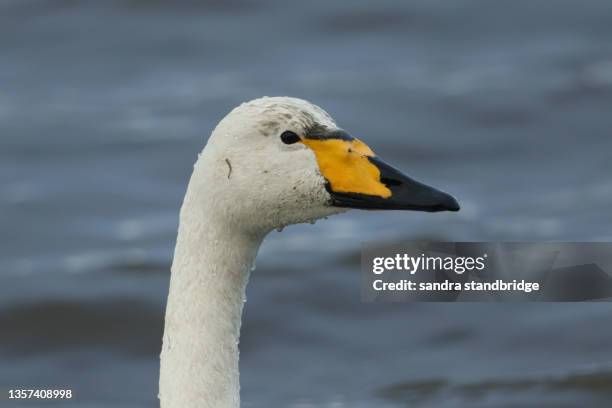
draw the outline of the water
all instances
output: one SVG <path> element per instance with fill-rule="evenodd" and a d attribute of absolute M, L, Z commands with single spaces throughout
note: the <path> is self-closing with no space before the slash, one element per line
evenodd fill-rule
<path fill-rule="evenodd" d="M 608 1 L 567 2 L 519 1 L 503 4 L 483 1 L 353 2 L 349 3 L 220 1 L 167 3 L 131 0 L 96 2 L 4 0 L 0 8 L 0 389 L 29 386 L 72 387 L 77 398 L 65 406 L 100 407 L 154 407 L 164 302 L 179 207 L 193 163 L 215 123 L 239 102 L 263 95 L 289 95 L 307 98 L 328 110 L 344 128 L 368 142 L 382 157 L 419 179 L 452 192 L 463 205 L 459 214 L 385 213 L 351 212 L 316 224 L 295 226 L 271 234 L 264 244 L 249 287 L 241 345 L 242 395 L 246 407 L 543 407 L 608 406 L 612 396 L 612 309 L 607 303 L 498 305 L 454 304 L 369 305 L 359 302 L 358 252 L 360 243 L 420 238 L 475 240 L 538 240 L 612 241 L 612 167 L 610 163 L 612 116 L 612 8 Z"/>

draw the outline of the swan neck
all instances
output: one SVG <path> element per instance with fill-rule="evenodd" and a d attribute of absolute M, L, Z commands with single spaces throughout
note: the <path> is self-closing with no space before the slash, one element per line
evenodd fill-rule
<path fill-rule="evenodd" d="M 193 407 L 238 408 L 240 404 L 239 392 L 238 345 L 245 293 L 250 271 L 263 236 L 257 236 L 239 231 L 223 223 L 223 213 L 215 211 L 214 205 L 202 204 L 202 200 L 192 200 L 189 189 L 181 212 L 177 242 L 172 267 L 160 366 L 160 402 L 162 408 L 189 408 Z"/>

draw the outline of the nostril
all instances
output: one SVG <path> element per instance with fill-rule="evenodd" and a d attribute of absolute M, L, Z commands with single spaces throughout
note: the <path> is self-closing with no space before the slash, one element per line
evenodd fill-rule
<path fill-rule="evenodd" d="M 380 181 L 384 184 L 388 186 L 399 186 L 403 184 L 402 181 L 394 179 L 383 177 L 381 177 Z"/>

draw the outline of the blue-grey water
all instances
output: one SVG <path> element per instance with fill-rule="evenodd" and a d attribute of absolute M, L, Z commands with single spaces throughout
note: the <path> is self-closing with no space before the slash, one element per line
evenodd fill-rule
<path fill-rule="evenodd" d="M 381 2 L 185 1 L 132 1 L 4 0 L 0 2 L 0 391 L 0 406 L 152 407 L 156 405 L 158 360 L 164 306 L 179 209 L 193 163 L 218 119 L 240 102 L 264 95 L 289 95 L 309 99 L 329 111 L 343 127 L 367 142 L 378 154 L 415 177 L 453 193 L 463 206 L 458 214 L 352 212 L 312 225 L 294 226 L 268 236 L 249 285 L 241 345 L 242 396 L 244 407 L 609 407 L 612 403 L 612 306 L 608 303 L 562 304 L 364 304 L 360 303 L 359 243 L 426 238 L 455 240 L 612 241 L 612 4 L 608 1 L 533 1 L 493 2 L 482 0 Z M 25 387 L 72 388 L 76 399 L 62 403 L 8 401 L 5 390 Z"/>

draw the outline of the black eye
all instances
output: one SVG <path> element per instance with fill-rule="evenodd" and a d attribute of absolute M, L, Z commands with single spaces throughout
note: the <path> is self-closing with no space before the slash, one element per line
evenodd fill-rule
<path fill-rule="evenodd" d="M 285 131 L 280 136 L 283 143 L 288 144 L 293 144 L 299 141 L 300 137 L 295 133 L 291 131 Z"/>

